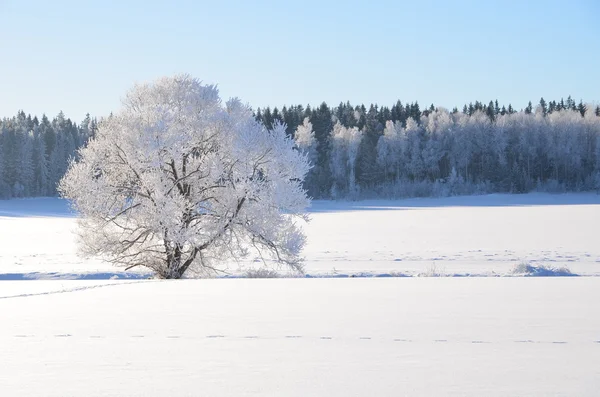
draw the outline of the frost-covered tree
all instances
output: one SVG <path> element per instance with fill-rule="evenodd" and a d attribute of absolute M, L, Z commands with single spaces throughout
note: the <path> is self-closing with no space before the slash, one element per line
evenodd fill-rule
<path fill-rule="evenodd" d="M 96 255 L 128 269 L 138 266 L 149 268 L 164 278 L 179 278 L 186 274 L 209 275 L 225 268 L 227 259 L 241 259 L 255 248 L 263 258 L 287 264 L 296 271 L 303 270 L 299 254 L 306 240 L 297 221 L 309 203 L 301 184 L 309 166 L 304 155 L 294 149 L 294 141 L 286 135 L 284 125 L 275 122 L 270 130 L 254 119 L 251 109 L 234 99 L 223 105 L 214 86 L 204 85 L 189 76 L 181 75 L 135 86 L 127 95 L 119 112 L 100 123 L 93 139 L 79 153 L 79 160 L 73 162 L 59 187 L 63 196 L 71 200 L 80 217 L 81 242 L 84 253 Z"/>
<path fill-rule="evenodd" d="M 308 117 L 305 117 L 303 123 L 296 128 L 294 135 L 294 141 L 298 150 L 305 155 L 311 166 L 311 168 L 306 176 L 304 186 L 307 191 L 312 187 L 313 192 L 317 181 L 318 145 L 313 128 L 312 123 L 310 122 Z"/>
<path fill-rule="evenodd" d="M 427 133 L 427 141 L 423 150 L 423 158 L 425 167 L 427 174 L 433 177 L 432 179 L 437 179 L 441 177 L 440 163 L 444 156 L 443 143 L 442 137 L 452 128 L 452 118 L 449 112 L 444 108 L 439 108 L 431 112 L 428 116 L 422 117 L 422 125 L 424 125 Z"/>
<path fill-rule="evenodd" d="M 467 181 L 469 178 L 469 165 L 470 165 L 474 150 L 474 140 L 469 121 L 471 116 L 459 113 L 456 118 L 454 132 L 453 146 L 451 150 L 451 160 L 452 166 L 459 170 L 459 174 L 463 176 Z"/>
<path fill-rule="evenodd" d="M 425 165 L 423 159 L 423 130 L 418 124 L 416 120 L 409 116 L 406 123 L 405 133 L 407 138 L 407 153 L 409 154 L 409 158 L 407 166 L 409 173 L 413 179 L 422 179 L 425 169 Z"/>
<path fill-rule="evenodd" d="M 306 155 L 311 164 L 315 164 L 317 160 L 317 143 L 313 129 L 308 117 L 304 118 L 304 119 L 302 124 L 298 126 L 296 130 L 294 135 L 294 139 L 296 146 L 302 153 Z"/>
<path fill-rule="evenodd" d="M 401 173 L 401 168 L 404 163 L 403 157 L 405 148 L 406 140 L 405 132 L 400 122 L 395 122 L 388 120 L 382 136 L 379 139 L 377 145 L 377 161 L 385 174 L 386 180 L 393 181 L 400 177 Z"/>
<path fill-rule="evenodd" d="M 340 195 L 349 194 L 352 196 L 356 195 L 358 187 L 356 183 L 356 166 L 359 148 L 363 134 L 357 127 L 349 128 L 344 127 L 339 122 L 334 125 L 331 135 L 332 153 L 330 166 L 334 180 L 332 195 L 335 197 Z"/>

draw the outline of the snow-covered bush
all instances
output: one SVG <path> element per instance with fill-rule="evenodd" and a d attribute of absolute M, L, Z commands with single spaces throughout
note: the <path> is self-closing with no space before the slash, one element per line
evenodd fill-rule
<path fill-rule="evenodd" d="M 277 278 L 281 277 L 278 272 L 274 270 L 266 268 L 259 268 L 257 269 L 249 269 L 243 274 L 247 278 Z"/>
<path fill-rule="evenodd" d="M 302 270 L 299 254 L 306 240 L 295 221 L 310 203 L 301 185 L 309 167 L 306 156 L 294 149 L 294 141 L 286 135 L 284 124 L 275 124 L 270 131 L 254 119 L 251 109 L 235 98 L 223 105 L 215 86 L 205 85 L 185 74 L 136 86 L 126 95 L 122 110 L 101 123 L 95 137 L 79 152 L 79 161 L 73 162 L 60 184 L 60 193 L 71 201 L 80 215 L 80 235 L 84 253 L 98 256 L 129 269 L 138 266 L 151 269 L 164 278 L 180 278 L 187 272 L 199 276 L 211 274 L 221 269 L 226 260 L 244 258 L 250 249 L 257 249 L 264 256 L 286 264 L 296 271 Z"/>
<path fill-rule="evenodd" d="M 530 276 L 543 277 L 562 276 L 562 277 L 569 276 L 577 276 L 574 274 L 566 267 L 553 267 L 541 265 L 540 266 L 536 266 L 526 263 L 520 263 L 515 265 L 511 271 L 511 275 L 522 276 Z"/>
<path fill-rule="evenodd" d="M 419 277 L 447 277 L 447 274 L 445 270 L 446 269 L 440 268 L 433 262 L 425 271 L 418 274 Z"/>

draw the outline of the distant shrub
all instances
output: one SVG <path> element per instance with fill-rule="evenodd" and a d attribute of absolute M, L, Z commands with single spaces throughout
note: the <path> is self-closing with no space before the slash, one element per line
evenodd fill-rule
<path fill-rule="evenodd" d="M 556 277 L 577 276 L 577 274 L 572 273 L 569 268 L 565 267 L 553 267 L 541 265 L 540 266 L 536 266 L 526 263 L 521 263 L 514 266 L 510 273 L 517 276 L 536 277 Z"/>
<path fill-rule="evenodd" d="M 243 274 L 247 278 L 280 278 L 280 275 L 275 271 L 271 269 L 265 268 L 260 268 L 258 269 L 249 269 Z"/>
<path fill-rule="evenodd" d="M 418 274 L 419 277 L 446 277 L 448 276 L 443 268 L 438 268 L 436 264 L 432 263 L 424 272 Z"/>

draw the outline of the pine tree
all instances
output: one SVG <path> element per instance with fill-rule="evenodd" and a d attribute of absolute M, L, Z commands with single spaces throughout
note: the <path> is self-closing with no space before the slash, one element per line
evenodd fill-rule
<path fill-rule="evenodd" d="M 467 114 L 470 116 L 475 112 L 475 108 L 473 104 L 471 103 L 469 103 L 468 110 Z"/>
<path fill-rule="evenodd" d="M 3 126 L 0 120 L 0 199 L 10 198 L 10 193 L 8 183 L 6 182 L 5 171 L 5 162 L 3 161 L 6 157 L 4 146 L 4 141 Z"/>
<path fill-rule="evenodd" d="M 331 176 L 329 164 L 330 155 L 329 134 L 333 127 L 332 122 L 332 114 L 330 109 L 324 101 L 317 109 L 313 110 L 310 118 L 319 150 L 317 158 L 316 168 L 316 188 L 313 197 L 327 197 L 331 189 Z"/>
<path fill-rule="evenodd" d="M 575 110 L 577 109 L 575 101 L 574 101 L 570 95 L 569 95 L 566 102 L 566 109 Z"/>
<path fill-rule="evenodd" d="M 539 102 L 541 110 L 542 110 L 542 113 L 545 117 L 548 113 L 548 110 L 546 102 L 543 97 L 542 97 Z"/>
<path fill-rule="evenodd" d="M 487 106 L 486 113 L 488 117 L 491 121 L 494 121 L 496 117 L 495 107 L 493 102 L 491 100 Z"/>
<path fill-rule="evenodd" d="M 264 124 L 266 128 L 270 130 L 273 128 L 273 117 L 271 111 L 269 107 L 268 107 L 263 110 L 262 120 L 263 126 Z"/>
<path fill-rule="evenodd" d="M 377 163 L 377 143 L 380 137 L 383 133 L 384 128 L 378 117 L 378 109 L 372 103 L 366 116 L 366 121 L 362 131 L 363 136 L 358 151 L 356 170 L 356 179 L 360 185 L 371 187 L 379 182 L 379 175 Z"/>
<path fill-rule="evenodd" d="M 587 108 L 583 103 L 581 100 L 580 103 L 578 105 L 577 109 L 581 115 L 583 117 L 584 117 L 587 110 Z"/>
<path fill-rule="evenodd" d="M 45 140 L 38 125 L 34 130 L 33 147 L 34 187 L 34 194 L 38 196 L 47 196 L 51 193 L 48 190 L 48 180 L 49 178 L 48 161 L 46 154 Z"/>
<path fill-rule="evenodd" d="M 260 106 L 255 113 L 254 116 L 256 121 L 262 124 L 264 124 L 264 122 L 262 112 Z"/>

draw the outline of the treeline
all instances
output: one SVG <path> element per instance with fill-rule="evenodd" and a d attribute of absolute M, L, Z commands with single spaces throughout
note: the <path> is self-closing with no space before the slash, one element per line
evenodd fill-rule
<path fill-rule="evenodd" d="M 315 108 L 300 105 L 273 109 L 258 109 L 254 116 L 270 128 L 277 122 L 286 123 L 288 135 L 295 137 L 298 148 L 310 158 L 313 165 L 305 181 L 305 186 L 311 196 L 317 198 L 404 197 L 503 192 L 521 193 L 535 190 L 560 191 L 600 190 L 600 108 L 569 99 L 547 102 L 542 98 L 535 107 L 530 103 L 525 109 L 518 111 L 511 106 L 500 106 L 497 101 L 471 103 L 460 109 L 448 110 L 431 106 L 422 110 L 417 102 L 404 104 L 399 101 L 392 107 L 358 106 L 342 103 L 332 108 L 325 103 Z M 21 111 L 14 117 L 0 120 L 0 198 L 54 196 L 58 182 L 66 171 L 69 161 L 97 130 L 99 122 L 88 115 L 80 124 L 73 123 L 62 112 L 53 119 L 32 117 Z"/>
<path fill-rule="evenodd" d="M 499 106 L 498 102 L 466 104 L 460 112 L 456 107 L 452 111 L 432 106 L 422 111 L 417 102 L 404 105 L 400 102 L 389 108 L 372 105 L 368 108 L 347 103 L 331 108 L 325 102 L 317 108 L 294 106 L 277 109 L 258 109 L 256 118 L 271 127 L 276 122 L 286 122 L 289 134 L 294 136 L 298 147 L 307 153 L 314 165 L 304 183 L 311 196 L 317 198 L 400 197 L 505 192 L 521 193 L 534 190 L 563 191 L 600 189 L 600 108 L 575 102 L 570 97 L 566 100 L 546 102 L 543 97 L 535 107 L 530 103 L 524 110 L 516 111 L 511 105 Z"/>
<path fill-rule="evenodd" d="M 0 198 L 8 198 L 42 196 L 53 196 L 57 194 L 57 184 L 66 171 L 70 158 L 76 155 L 76 151 L 94 134 L 97 128 L 97 121 L 88 115 L 80 125 L 73 122 L 61 112 L 54 119 L 50 120 L 44 115 L 41 119 L 26 114 L 22 110 L 14 117 L 0 120 Z"/>

